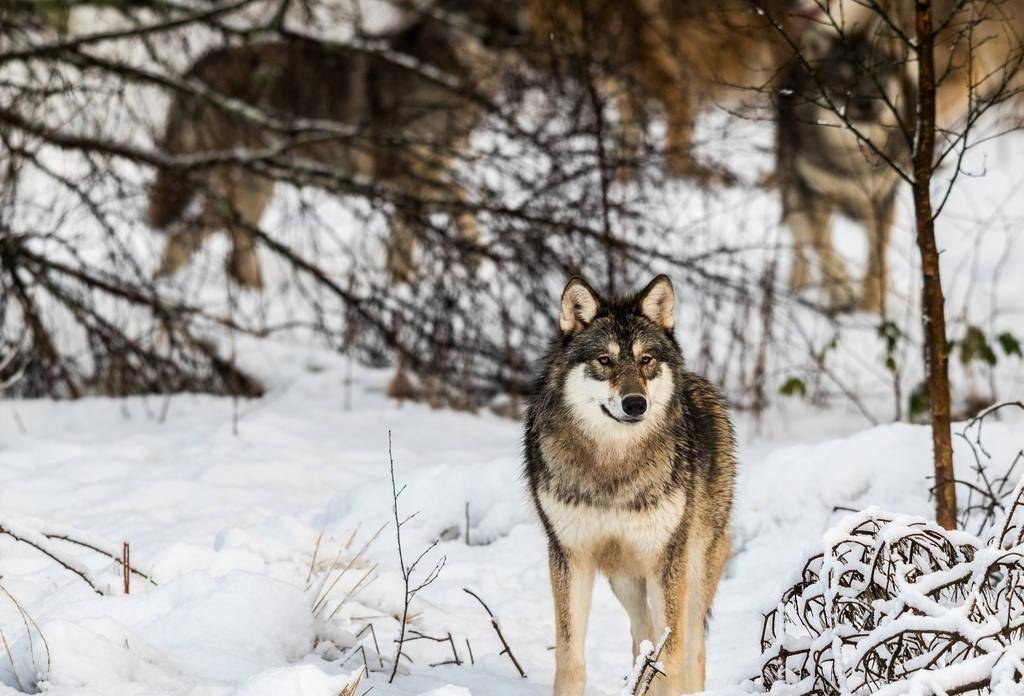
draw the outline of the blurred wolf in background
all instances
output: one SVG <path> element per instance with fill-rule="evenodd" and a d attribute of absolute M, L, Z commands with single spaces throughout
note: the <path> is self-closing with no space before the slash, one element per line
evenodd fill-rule
<path fill-rule="evenodd" d="M 733 429 L 721 396 L 706 380 L 685 370 L 682 353 L 673 335 L 675 299 L 671 280 L 662 274 L 636 295 L 617 299 L 602 299 L 582 278 L 569 281 L 560 303 L 560 333 L 548 356 L 527 415 L 525 438 L 526 471 L 530 492 L 548 538 L 551 579 L 556 611 L 556 657 L 555 696 L 582 696 L 585 684 L 584 642 L 595 572 L 604 573 L 630 618 L 634 655 L 644 639 L 657 643 L 667 627 L 670 632 L 661 657 L 666 675 L 654 681 L 653 695 L 703 691 L 705 676 L 705 621 L 730 549 L 728 530 L 736 470 Z"/>
<path fill-rule="evenodd" d="M 859 303 L 862 310 L 881 311 L 884 299 L 887 273 L 886 254 L 894 210 L 899 168 L 905 171 L 911 157 L 903 128 L 912 123 L 916 91 L 907 69 L 903 51 L 863 29 L 857 29 L 840 41 L 804 42 L 803 60 L 794 60 L 782 76 L 778 93 L 777 154 L 776 181 L 780 191 L 784 223 L 792 235 L 795 252 L 789 282 L 791 291 L 800 291 L 810 283 L 810 253 L 817 257 L 823 283 L 833 309 L 849 310 L 858 302 L 844 263 L 832 244 L 830 221 L 836 211 L 862 223 L 868 238 L 869 262 Z"/>
<path fill-rule="evenodd" d="M 621 132 L 619 136 L 624 175 L 629 175 L 630 163 L 640 155 L 651 105 L 663 111 L 666 125 L 665 165 L 671 175 L 704 183 L 731 182 L 731 174 L 696 161 L 691 150 L 694 126 L 699 113 L 724 100 L 732 104 L 756 95 L 768 84 L 788 56 L 782 37 L 758 10 L 760 4 L 787 6 L 795 0 L 568 0 L 529 0 L 528 22 L 535 41 L 548 48 L 555 58 L 592 60 L 603 68 L 603 84 L 598 84 L 607 97 L 616 96 Z"/>
<path fill-rule="evenodd" d="M 858 308 L 884 314 L 888 275 L 887 252 L 899 178 L 895 167 L 908 171 L 915 129 L 916 64 L 906 37 L 914 37 L 914 3 L 900 0 L 866 3 L 856 0 L 807 5 L 812 11 L 798 40 L 802 50 L 783 73 L 778 92 L 777 167 L 785 223 L 793 235 L 796 252 L 790 278 L 790 290 L 799 291 L 809 283 L 811 253 L 816 256 L 834 309 Z M 1024 0 L 935 0 L 932 5 L 935 46 L 939 148 L 943 150 L 944 131 L 954 137 L 970 114 L 1017 96 L 1024 83 Z M 868 238 L 868 266 L 859 298 L 853 289 L 844 262 L 833 246 L 829 219 L 838 212 L 863 225 Z"/>
<path fill-rule="evenodd" d="M 215 153 L 230 155 L 238 148 L 259 152 L 273 152 L 273 162 L 289 157 L 329 166 L 343 177 L 357 177 L 397 195 L 388 244 L 388 269 L 395 282 L 414 278 L 414 255 L 419 229 L 433 202 L 457 207 L 470 201 L 452 172 L 454 160 L 467 146 L 469 135 L 487 114 L 478 97 L 494 98 L 503 86 L 502 49 L 514 43 L 522 21 L 517 5 L 500 0 L 439 0 L 433 9 L 416 12 L 410 25 L 385 38 L 387 51 L 362 50 L 301 39 L 216 49 L 195 62 L 186 77 L 202 83 L 214 96 L 176 92 L 167 115 L 163 149 L 175 156 Z M 186 264 L 208 236 L 222 229 L 230 233 L 233 246 L 228 265 L 229 275 L 242 286 L 259 287 L 262 283 L 253 233 L 273 193 L 275 181 L 242 165 L 220 164 L 203 171 L 198 181 L 170 168 L 159 171 L 150 193 L 148 221 L 156 228 L 169 230 L 158 275 L 171 275 Z M 470 244 L 478 237 L 477 224 L 472 212 L 462 211 L 454 218 L 459 235 Z M 179 224 L 193 196 L 204 193 L 202 212 L 191 224 Z M 444 77 L 464 81 L 465 89 L 446 84 Z M 400 56 L 409 56 L 424 67 L 404 64 Z M 442 78 L 428 76 L 429 70 L 437 70 Z"/>

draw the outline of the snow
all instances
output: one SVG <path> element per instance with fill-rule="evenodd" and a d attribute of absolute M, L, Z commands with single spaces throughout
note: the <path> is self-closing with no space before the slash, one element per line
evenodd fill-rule
<path fill-rule="evenodd" d="M 284 668 L 310 652 L 314 635 L 313 621 L 300 588 L 264 576 L 235 570 L 219 578 L 199 572 L 185 574 L 153 590 L 134 596 L 70 601 L 55 592 L 33 614 L 49 647 L 48 687 L 56 693 L 76 693 L 89 687 L 105 693 L 146 693 L 153 687 L 180 692 L 193 683 L 243 683 L 267 670 Z M 12 647 L 17 655 L 20 646 L 16 641 Z"/>
<path fill-rule="evenodd" d="M 114 596 L 98 597 L 82 580 L 25 545 L 0 537 L 0 581 L 38 626 L 25 623 L 14 605 L 0 596 L 0 623 L 15 662 L 0 654 L 0 681 L 12 688 L 38 680 L 52 694 L 336 695 L 363 664 L 362 644 L 371 673 L 359 688 L 382 696 L 548 694 L 553 677 L 553 621 L 543 533 L 534 518 L 521 478 L 520 425 L 491 415 L 441 411 L 384 399 L 385 371 L 356 370 L 348 411 L 342 388 L 349 371 L 343 358 L 311 349 L 263 342 L 239 346 L 246 362 L 271 386 L 267 398 L 249 403 L 186 394 L 170 398 L 88 399 L 77 402 L 0 401 L 0 507 L 4 518 L 41 533 L 78 534 L 113 553 L 129 541 L 133 563 L 159 583 L 155 588 L 137 577 L 125 597 L 120 567 L 108 557 L 52 539 L 48 543 Z M 721 696 L 748 691 L 742 681 L 757 674 L 761 618 L 845 511 L 875 505 L 913 515 L 928 515 L 929 430 L 897 423 L 864 430 L 861 417 L 792 403 L 758 426 L 740 414 L 741 457 L 734 526 L 735 547 L 715 604 L 709 639 L 709 686 Z M 411 555 L 442 539 L 423 563 L 425 571 L 444 555 L 441 577 L 413 600 L 413 629 L 452 640 L 463 665 L 427 666 L 453 657 L 448 642 L 413 641 L 393 685 L 387 684 L 403 595 L 392 526 L 373 536 L 392 516 L 387 446 L 390 429 L 403 514 L 417 513 L 403 528 L 403 544 Z M 627 619 L 605 583 L 598 582 L 587 650 L 590 694 L 619 694 L 632 667 Z M 995 462 L 1009 462 L 1024 438 L 1024 424 L 1011 420 L 985 424 L 985 443 Z M 529 679 L 521 680 L 502 650 L 487 615 L 463 587 L 479 593 L 494 613 Z M 969 479 L 970 449 L 957 437 L 957 465 Z M 320 587 L 331 587 L 326 607 L 313 616 Z M 364 626 L 373 624 L 381 656 Z M 464 542 L 468 501 L 470 544 Z"/>

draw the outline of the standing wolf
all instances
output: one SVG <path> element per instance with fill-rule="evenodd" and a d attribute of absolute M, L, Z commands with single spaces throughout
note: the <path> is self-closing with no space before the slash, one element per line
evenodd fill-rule
<path fill-rule="evenodd" d="M 917 66 L 912 44 L 915 33 L 914 3 L 903 0 L 834 0 L 830 2 L 800 0 L 805 21 L 791 26 L 802 26 L 801 51 L 782 72 L 779 86 L 777 172 L 782 198 L 784 224 L 791 230 L 796 251 L 789 288 L 797 292 L 809 283 L 811 254 L 817 255 L 833 308 L 848 309 L 858 303 L 861 309 L 884 313 L 888 282 L 887 253 L 901 171 L 908 172 L 914 140 Z M 966 141 L 971 122 L 991 107 L 1019 97 L 1024 84 L 1024 0 L 933 0 L 932 6 L 940 151 L 950 155 L 958 141 Z M 843 260 L 833 246 L 830 220 L 836 212 L 864 225 L 869 249 L 867 271 L 859 298 L 854 291 Z"/>
<path fill-rule="evenodd" d="M 735 478 L 734 434 L 723 400 L 706 380 L 686 371 L 682 354 L 673 334 L 675 297 L 671 280 L 662 274 L 636 295 L 622 299 L 603 299 L 579 277 L 569 282 L 561 297 L 559 337 L 550 353 L 528 413 L 525 440 L 527 478 L 534 503 L 548 537 L 550 568 L 556 615 L 556 657 L 555 696 L 581 696 L 585 685 L 584 642 L 595 572 L 604 573 L 630 617 L 634 655 L 641 640 L 657 641 L 667 628 L 671 630 L 662 655 L 666 676 L 655 681 L 653 694 L 703 691 L 705 664 L 704 624 L 730 547 L 728 529 Z"/>
<path fill-rule="evenodd" d="M 517 39 L 520 21 L 516 4 L 498 0 L 437 0 L 429 11 L 418 12 L 410 24 L 383 38 L 383 52 L 336 45 L 302 38 L 219 48 L 197 60 L 185 77 L 202 84 L 205 92 L 176 92 L 168 112 L 163 149 L 174 156 L 231 153 L 238 148 L 275 153 L 270 164 L 309 163 L 376 185 L 402 199 L 392 215 L 387 265 L 394 281 L 409 281 L 415 276 L 415 247 L 424 219 L 436 201 L 442 209 L 468 205 L 469 197 L 454 173 L 456 161 L 466 152 L 470 135 L 488 114 L 482 99 L 494 99 L 504 86 L 504 73 L 510 66 L 507 48 Z M 149 196 L 149 221 L 156 228 L 169 230 L 159 274 L 169 276 L 187 264 L 209 235 L 226 228 L 233 244 L 227 270 L 243 286 L 260 287 L 261 274 L 252 233 L 274 193 L 275 181 L 243 163 L 216 165 L 189 180 L 173 169 L 160 169 Z M 458 212 L 454 223 L 463 240 L 472 244 L 478 236 L 476 218 L 468 211 Z M 204 207 L 196 224 L 179 225 L 193 196 L 204 193 Z M 476 34 L 454 27 L 455 20 L 471 25 Z M 465 85 L 446 85 L 444 77 L 464 80 Z M 322 123 L 330 124 L 338 133 L 321 130 Z"/>
<path fill-rule="evenodd" d="M 800 291 L 810 283 L 811 253 L 817 257 L 832 309 L 847 310 L 858 304 L 862 310 L 884 313 L 888 274 L 887 253 L 899 181 L 898 168 L 906 168 L 910 155 L 905 127 L 912 123 L 916 91 L 898 44 L 860 26 L 844 35 L 842 40 L 825 39 L 808 43 L 803 60 L 794 59 L 781 76 L 777 106 L 778 112 L 776 168 L 783 209 L 783 221 L 792 234 L 796 252 L 789 280 L 790 290 Z M 847 273 L 845 263 L 832 244 L 830 222 L 836 212 L 863 224 L 868 240 L 868 265 L 859 299 Z"/>

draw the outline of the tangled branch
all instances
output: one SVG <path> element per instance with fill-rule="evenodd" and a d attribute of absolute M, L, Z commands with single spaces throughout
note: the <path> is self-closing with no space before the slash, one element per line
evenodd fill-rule
<path fill-rule="evenodd" d="M 827 551 L 809 559 L 798 582 L 784 593 L 777 607 L 766 615 L 763 627 L 761 685 L 775 694 L 786 696 L 862 693 L 893 695 L 907 692 L 913 685 L 927 683 L 934 692 L 952 694 L 978 693 L 1002 684 L 1017 690 L 1024 679 L 1024 529 L 1020 526 L 1024 501 L 1024 487 L 1019 485 L 999 535 L 987 544 L 967 532 L 949 531 L 927 520 L 870 509 L 850 517 L 827 535 Z"/>

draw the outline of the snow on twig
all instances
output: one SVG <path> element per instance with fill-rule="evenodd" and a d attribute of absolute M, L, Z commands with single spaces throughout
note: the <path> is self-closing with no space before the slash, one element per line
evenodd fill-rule
<path fill-rule="evenodd" d="M 49 522 L 38 520 L 25 521 L 8 518 L 0 518 L 0 535 L 6 535 L 18 542 L 34 548 L 48 557 L 62 567 L 78 576 L 95 592 L 102 595 L 101 584 L 92 574 L 88 567 L 75 558 L 67 555 L 57 542 L 69 543 L 81 547 L 108 558 L 121 566 L 131 574 L 144 579 L 153 585 L 157 584 L 150 575 L 132 566 L 124 557 L 123 549 L 94 534 Z"/>
<path fill-rule="evenodd" d="M 63 556 L 58 546 L 40 532 L 4 518 L 0 523 L 0 534 L 6 535 L 21 543 L 31 546 L 45 555 L 62 567 L 78 576 L 82 580 L 97 594 L 102 595 L 103 593 L 99 588 L 99 584 L 86 566 L 75 559 Z"/>
<path fill-rule="evenodd" d="M 785 592 L 776 608 L 766 614 L 762 634 L 761 686 L 777 696 L 799 696 L 864 693 L 891 695 L 913 692 L 959 694 L 1000 687 L 1019 691 L 1024 680 L 1024 539 L 1004 531 L 1019 526 L 1011 520 L 1024 507 L 1024 489 L 1019 484 L 1012 503 L 988 543 L 967 532 L 946 530 L 931 521 L 869 509 L 849 517 L 825 535 L 826 550 L 807 561 L 800 580 Z"/>
<path fill-rule="evenodd" d="M 660 662 L 660 657 L 672 629 L 666 628 L 656 646 L 649 641 L 643 641 L 639 648 L 639 653 L 635 659 L 633 669 L 624 686 L 620 692 L 620 696 L 644 696 L 649 690 L 654 679 L 664 674 L 663 666 Z"/>

